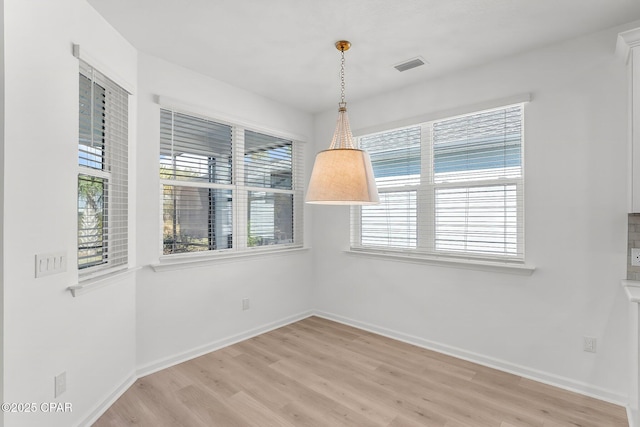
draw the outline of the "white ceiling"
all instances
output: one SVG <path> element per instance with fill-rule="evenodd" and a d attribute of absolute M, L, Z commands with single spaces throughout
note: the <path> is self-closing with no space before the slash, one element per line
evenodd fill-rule
<path fill-rule="evenodd" d="M 640 19 L 640 0 L 88 0 L 93 7 L 139 50 L 236 86 L 309 112 L 323 111 L 337 105 L 339 98 L 339 73 L 340 55 L 333 45 L 336 40 L 346 39 L 353 43 L 346 55 L 346 99 L 350 101 L 385 92 L 420 81 L 583 34 Z M 423 57 L 429 64 L 400 74 L 392 66 L 418 56 Z"/>

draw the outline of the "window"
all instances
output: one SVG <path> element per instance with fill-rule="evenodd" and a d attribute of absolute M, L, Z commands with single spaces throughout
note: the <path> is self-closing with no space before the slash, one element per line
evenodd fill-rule
<path fill-rule="evenodd" d="M 205 118 L 161 108 L 160 175 L 162 187 L 163 223 L 163 255 L 194 252 L 213 251 L 239 252 L 256 248 L 271 249 L 302 245 L 302 151 L 299 143 L 230 124 L 221 123 Z"/>
<path fill-rule="evenodd" d="M 78 196 L 77 202 L 78 210 L 78 267 L 82 276 L 126 266 L 128 261 L 128 212 L 127 205 L 128 191 L 128 93 L 89 65 L 80 60 L 79 85 L 79 105 Z"/>
<path fill-rule="evenodd" d="M 523 261 L 524 255 L 522 131 L 523 104 L 510 106 L 360 137 L 360 146 L 370 154 L 381 201 L 379 205 L 352 208 L 352 248 L 404 252 L 436 256 Z"/>

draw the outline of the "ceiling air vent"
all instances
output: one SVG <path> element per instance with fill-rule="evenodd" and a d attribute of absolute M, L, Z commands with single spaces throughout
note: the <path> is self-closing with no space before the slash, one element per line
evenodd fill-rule
<path fill-rule="evenodd" d="M 395 65 L 394 68 L 401 72 L 407 71 L 407 70 L 421 66 L 425 64 L 425 62 L 421 57 L 418 57 L 411 59 L 399 64 Z"/>

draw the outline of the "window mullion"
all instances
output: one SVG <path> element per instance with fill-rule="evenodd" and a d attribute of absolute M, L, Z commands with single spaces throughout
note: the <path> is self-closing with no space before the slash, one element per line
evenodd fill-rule
<path fill-rule="evenodd" d="M 113 179 L 110 179 L 112 174 L 114 161 L 114 153 L 117 148 L 110 131 L 114 125 L 112 122 L 113 116 L 107 111 L 112 102 L 109 90 L 105 90 L 104 127 L 104 156 L 103 171 L 106 171 L 109 176 L 106 181 L 105 189 L 106 215 L 103 220 L 107 222 L 106 226 L 103 225 L 103 249 L 106 256 L 105 260 L 109 265 L 114 251 L 111 246 L 115 246 L 114 231 L 115 224 L 111 224 L 114 220 L 115 216 L 114 211 L 114 205 L 116 196 L 114 186 Z"/>
<path fill-rule="evenodd" d="M 261 187 L 241 186 L 247 191 L 262 192 L 266 192 L 274 194 L 286 194 L 293 195 L 297 192 L 294 190 L 287 190 L 275 188 L 265 187 Z"/>
<path fill-rule="evenodd" d="M 351 234 L 350 239 L 350 247 L 362 247 L 362 210 L 361 206 L 353 205 L 350 210 Z M 361 147 L 361 139 L 359 136 L 357 139 L 357 146 Z"/>
<path fill-rule="evenodd" d="M 499 178 L 495 179 L 490 179 L 471 181 L 448 181 L 435 183 L 434 186 L 438 188 L 472 188 L 476 187 L 499 186 L 512 184 L 516 184 L 522 181 L 522 178 Z"/>
<path fill-rule="evenodd" d="M 524 183 L 522 178 L 516 182 L 516 192 L 517 196 L 516 201 L 516 207 L 517 229 L 516 233 L 517 249 L 519 255 L 523 260 L 525 255 L 524 250 L 525 233 L 524 226 L 525 222 L 524 221 L 524 199 L 522 195 L 524 191 Z"/>
<path fill-rule="evenodd" d="M 351 207 L 350 217 L 351 225 L 351 247 L 362 247 L 362 210 L 360 206 L 355 205 Z"/>
<path fill-rule="evenodd" d="M 233 226 L 233 248 L 240 251 L 247 249 L 248 203 L 248 193 L 245 187 L 245 174 L 246 174 L 244 162 L 245 142 L 245 129 L 237 126 L 233 128 L 233 157 L 234 171 L 233 175 L 234 179 L 234 188 L 232 198 L 234 215 Z"/>
<path fill-rule="evenodd" d="M 228 184 L 219 184 L 204 182 L 197 182 L 182 180 L 164 179 L 160 179 L 160 183 L 164 185 L 179 186 L 186 187 L 203 188 L 207 188 L 223 190 L 234 190 L 236 186 Z M 98 176 L 103 176 L 101 175 L 95 175 Z"/>
<path fill-rule="evenodd" d="M 304 204 L 303 200 L 304 196 L 303 191 L 304 185 L 304 175 L 303 171 L 304 157 L 304 148 L 302 144 L 294 143 L 292 146 L 292 190 L 294 191 L 293 196 L 293 216 L 292 220 L 293 240 L 294 244 L 303 244 L 303 231 L 304 227 L 303 218 Z"/>
<path fill-rule="evenodd" d="M 431 253 L 435 251 L 435 213 L 434 204 L 435 196 L 434 191 L 433 152 L 432 123 L 426 123 L 421 126 L 421 172 L 420 189 L 418 190 L 417 235 L 417 244 L 418 250 Z"/>
<path fill-rule="evenodd" d="M 88 167 L 80 166 L 78 168 L 78 173 L 81 175 L 90 176 L 107 180 L 110 179 L 111 175 L 112 174 L 107 171 L 105 171 L 92 168 Z"/>

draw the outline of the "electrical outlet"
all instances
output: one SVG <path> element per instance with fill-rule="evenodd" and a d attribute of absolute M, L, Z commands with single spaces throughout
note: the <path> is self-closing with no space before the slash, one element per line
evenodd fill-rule
<path fill-rule="evenodd" d="M 66 391 L 66 371 L 54 377 L 55 386 L 54 397 L 56 398 Z"/>
<path fill-rule="evenodd" d="M 242 310 L 249 310 L 250 306 L 250 302 L 249 298 L 244 298 L 242 301 Z"/>
<path fill-rule="evenodd" d="M 597 345 L 597 339 L 594 337 L 583 336 L 583 351 L 588 352 L 596 353 Z"/>
<path fill-rule="evenodd" d="M 631 251 L 631 265 L 634 266 L 639 266 L 640 268 L 640 248 L 632 248 Z"/>

